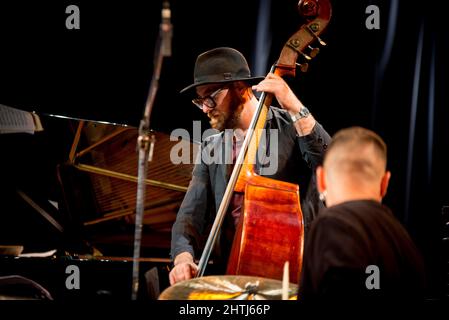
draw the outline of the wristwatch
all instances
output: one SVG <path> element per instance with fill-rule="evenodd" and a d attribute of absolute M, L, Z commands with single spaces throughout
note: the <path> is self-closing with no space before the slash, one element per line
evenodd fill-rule
<path fill-rule="evenodd" d="M 299 112 L 292 116 L 291 117 L 293 123 L 300 119 L 308 117 L 310 115 L 310 111 L 305 107 L 303 106 Z"/>

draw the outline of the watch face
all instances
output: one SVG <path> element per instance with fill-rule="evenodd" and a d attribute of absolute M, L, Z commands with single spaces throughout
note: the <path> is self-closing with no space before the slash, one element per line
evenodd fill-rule
<path fill-rule="evenodd" d="M 305 107 L 302 107 L 302 108 L 298 113 L 293 116 L 292 117 L 292 121 L 295 122 L 300 119 L 307 117 L 310 115 L 310 111 Z"/>
<path fill-rule="evenodd" d="M 310 114 L 309 110 L 305 107 L 303 107 L 300 112 L 300 114 L 299 112 L 301 118 L 308 116 Z"/>

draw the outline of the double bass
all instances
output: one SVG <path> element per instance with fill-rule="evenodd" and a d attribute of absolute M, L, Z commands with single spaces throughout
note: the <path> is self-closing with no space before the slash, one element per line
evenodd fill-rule
<path fill-rule="evenodd" d="M 227 274 L 236 275 L 257 276 L 274 279 L 282 279 L 284 262 L 289 261 L 289 280 L 294 283 L 298 283 L 302 263 L 304 236 L 303 216 L 300 204 L 299 185 L 261 176 L 255 172 L 255 158 L 273 96 L 264 92 L 260 97 L 258 106 L 254 114 L 235 164 L 222 200 L 198 265 L 197 277 L 203 276 L 210 254 L 218 236 L 234 192 L 244 192 L 244 198 L 239 223 L 237 227 L 227 267 Z M 319 49 L 310 46 L 316 42 L 323 47 L 327 44 L 319 37 L 330 21 L 332 9 L 329 0 L 301 0 L 298 4 L 298 10 L 306 21 L 288 40 L 283 47 L 279 58 L 269 71 L 280 76 L 295 76 L 298 57 L 302 57 L 308 61 L 315 57 Z M 305 71 L 306 64 L 301 64 L 301 70 Z"/>

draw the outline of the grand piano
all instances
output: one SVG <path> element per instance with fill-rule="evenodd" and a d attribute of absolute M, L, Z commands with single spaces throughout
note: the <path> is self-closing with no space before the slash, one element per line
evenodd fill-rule
<path fill-rule="evenodd" d="M 21 254 L 2 254 L 0 265 L 0 276 L 19 275 L 35 281 L 48 290 L 55 300 L 76 297 L 108 297 L 130 299 L 131 291 L 136 202 L 138 154 L 136 148 L 138 129 L 133 126 L 80 119 L 56 115 L 40 114 L 43 131 L 33 133 L 0 134 L 2 187 L 2 201 L 0 209 L 0 247 L 23 247 Z M 170 159 L 171 148 L 178 144 L 190 149 L 193 158 L 197 150 L 198 144 L 163 132 L 152 132 L 155 138 L 153 157 L 148 166 L 141 247 L 140 264 L 140 284 L 139 299 L 157 298 L 158 293 L 168 286 L 168 270 L 171 262 L 169 257 L 171 228 L 191 177 L 192 163 L 173 164 Z M 66 281 L 68 276 L 67 267 L 71 265 L 78 265 L 82 281 L 79 290 L 67 290 Z M 46 257 L 38 257 L 51 250 L 57 250 Z"/>
<path fill-rule="evenodd" d="M 33 134 L 24 133 L 0 134 L 0 246 L 12 248 L 23 247 L 22 254 L 49 252 L 56 249 L 56 253 L 47 257 L 27 257 L 4 254 L 0 256 L 0 276 L 19 275 L 39 283 L 57 299 L 72 297 L 110 296 L 129 299 L 131 295 L 132 267 L 136 199 L 137 155 L 136 151 L 137 125 L 142 116 L 153 72 L 155 46 L 160 26 L 162 0 L 129 4 L 122 2 L 105 4 L 93 2 L 83 3 L 81 30 L 68 30 L 65 23 L 67 6 L 72 2 L 45 3 L 27 2 L 0 4 L 0 30 L 2 49 L 0 87 L 0 104 L 31 112 L 37 112 L 44 130 Z M 191 68 L 195 53 L 186 42 L 197 27 L 185 12 L 210 10 L 199 3 L 192 10 L 192 3 L 179 3 L 171 9 L 178 20 L 173 43 L 173 56 L 164 60 L 158 92 L 151 117 L 151 126 L 156 137 L 153 160 L 149 163 L 140 258 L 143 284 L 147 283 L 144 274 L 156 267 L 161 291 L 168 283 L 170 229 L 190 178 L 192 168 L 190 164 L 173 165 L 169 160 L 170 148 L 179 141 L 170 141 L 171 129 L 191 127 L 191 119 L 196 117 L 179 95 L 179 89 L 191 80 Z M 67 290 L 65 268 L 72 264 L 80 265 L 81 285 L 80 290 Z M 184 141 L 194 147 L 193 141 Z"/>

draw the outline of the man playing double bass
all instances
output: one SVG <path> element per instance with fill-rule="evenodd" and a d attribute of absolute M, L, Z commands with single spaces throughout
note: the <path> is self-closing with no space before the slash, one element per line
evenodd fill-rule
<path fill-rule="evenodd" d="M 199 258 L 204 240 L 208 233 L 208 227 L 212 222 L 223 197 L 232 167 L 259 101 L 252 91 L 271 93 L 277 100 L 281 108 L 273 107 L 269 109 L 265 126 L 264 139 L 265 147 L 260 149 L 268 156 L 270 165 L 262 160 L 255 163 L 259 175 L 298 184 L 301 191 L 301 205 L 306 230 L 320 208 L 323 204 L 319 199 L 313 172 L 322 161 L 324 153 L 331 140 L 329 135 L 296 96 L 284 80 L 278 75 L 271 73 L 264 77 L 252 77 L 246 60 L 240 52 L 232 48 L 220 47 L 200 54 L 197 58 L 194 70 L 194 83 L 185 88 L 180 92 L 191 92 L 196 90 L 197 97 L 191 101 L 209 117 L 211 127 L 221 132 L 204 140 L 201 146 L 200 159 L 196 162 L 190 184 L 172 229 L 171 254 L 174 266 L 169 275 L 170 284 L 189 279 L 196 275 L 197 269 L 194 258 Z M 219 243 L 215 248 L 214 261 L 226 261 L 240 214 L 243 199 L 242 194 L 234 193 L 224 221 Z M 232 143 L 226 143 L 225 132 L 231 129 L 235 132 L 231 138 Z M 225 161 L 226 156 L 211 155 L 217 150 L 224 155 L 229 155 L 233 161 Z"/>

